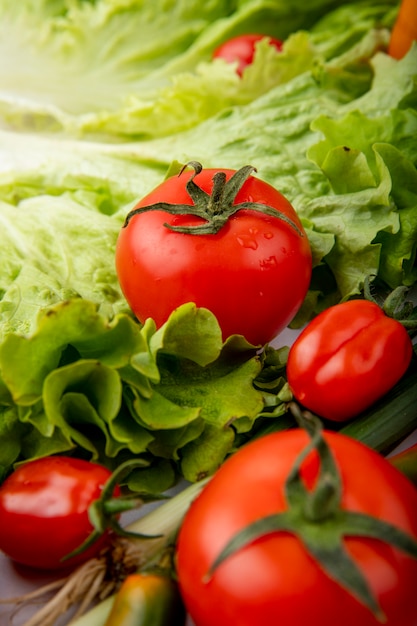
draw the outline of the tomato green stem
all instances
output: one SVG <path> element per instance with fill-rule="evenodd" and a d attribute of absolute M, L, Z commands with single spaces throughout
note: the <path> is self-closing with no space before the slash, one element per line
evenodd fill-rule
<path fill-rule="evenodd" d="M 301 452 L 295 462 L 285 484 L 285 495 L 288 507 L 285 511 L 258 519 L 233 536 L 214 561 L 208 573 L 209 578 L 224 560 L 262 536 L 283 531 L 293 533 L 327 573 L 330 577 L 347 590 L 372 612 L 379 621 L 384 622 L 384 615 L 366 579 L 346 550 L 344 544 L 344 537 L 364 537 L 377 539 L 394 546 L 417 559 L 417 541 L 397 527 L 371 516 L 343 509 L 341 504 L 342 494 L 342 479 L 332 452 L 326 441 L 320 420 L 309 412 L 302 411 L 295 403 L 291 403 L 290 408 L 299 426 L 305 429 L 310 437 L 310 442 Z M 309 490 L 301 477 L 301 470 L 304 459 L 313 451 L 317 452 L 320 461 L 319 472 L 315 486 Z"/>
<path fill-rule="evenodd" d="M 150 205 L 133 209 L 126 217 L 123 228 L 127 227 L 130 221 L 135 215 L 154 210 L 161 210 L 174 215 L 192 215 L 204 219 L 204 224 L 176 226 L 165 223 L 165 227 L 173 231 L 188 234 L 200 235 L 215 234 L 227 223 L 229 219 L 239 211 L 244 209 L 256 211 L 282 220 L 295 230 L 300 237 L 305 236 L 295 222 L 283 213 L 274 208 L 262 203 L 250 202 L 235 203 L 236 196 L 252 173 L 257 170 L 252 166 L 248 165 L 236 171 L 227 182 L 225 172 L 217 172 L 213 178 L 213 187 L 211 195 L 204 191 L 196 184 L 194 179 L 203 169 L 201 164 L 196 161 L 191 161 L 182 168 L 178 175 L 180 176 L 189 165 L 195 170 L 186 184 L 186 190 L 194 204 L 175 204 L 160 202 Z"/>
<path fill-rule="evenodd" d="M 309 445 L 301 453 L 297 463 L 295 463 L 286 481 L 286 497 L 289 505 L 302 506 L 305 518 L 313 522 L 318 522 L 327 518 L 340 506 L 342 489 L 340 476 L 329 448 L 325 443 L 321 431 L 321 425 L 312 427 L 315 422 L 306 419 L 296 403 L 291 403 L 290 408 L 298 423 L 303 423 L 311 438 Z M 319 451 L 321 460 L 320 475 L 315 490 L 308 490 L 301 476 L 300 470 L 303 461 L 314 448 Z"/>
<path fill-rule="evenodd" d="M 376 275 L 370 275 L 365 278 L 364 285 L 364 298 L 380 306 L 386 315 L 394 319 L 400 323 L 411 333 L 417 329 L 417 309 L 411 300 L 405 300 L 410 288 L 402 285 L 392 290 L 383 301 L 381 305 L 373 295 L 371 287 L 371 281 L 376 278 Z"/>
<path fill-rule="evenodd" d="M 117 535 L 129 538 L 154 539 L 159 535 L 146 535 L 125 530 L 118 522 L 117 517 L 120 513 L 130 510 L 138 508 L 143 504 L 143 500 L 136 498 L 113 497 L 115 488 L 132 469 L 148 465 L 143 459 L 131 459 L 122 464 L 114 471 L 105 484 L 102 490 L 100 498 L 91 503 L 88 511 L 89 519 L 93 527 L 93 530 L 84 542 L 74 550 L 62 559 L 64 561 L 83 552 L 99 539 L 100 536 L 108 530 L 112 530 Z M 163 494 L 154 498 L 159 500 L 164 498 Z"/>

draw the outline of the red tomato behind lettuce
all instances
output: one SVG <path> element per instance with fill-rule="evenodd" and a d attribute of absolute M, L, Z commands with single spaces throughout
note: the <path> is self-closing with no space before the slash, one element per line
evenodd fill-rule
<path fill-rule="evenodd" d="M 387 316 L 377 304 L 366 300 L 353 300 L 329 308 L 312 320 L 302 332 L 291 347 L 287 363 L 287 378 L 295 398 L 304 406 L 321 417 L 336 421 L 344 421 L 355 417 L 390 390 L 403 375 L 409 366 L 412 355 L 412 342 L 405 329 L 398 321 Z"/>
<path fill-rule="evenodd" d="M 86 461 L 73 458 L 56 456 L 30 461 L 18 467 L 4 482 L 0 488 L 0 548 L 12 559 L 21 564 L 41 569 L 57 569 L 76 565 L 97 554 L 108 541 L 108 535 L 104 534 L 91 547 L 77 556 L 64 561 L 61 560 L 82 544 L 89 536 L 93 529 L 88 517 L 88 509 L 91 503 L 100 497 L 104 485 L 112 473 L 102 466 Z M 120 489 L 116 488 L 115 495 L 119 494 Z"/>
<path fill-rule="evenodd" d="M 196 626 L 270 626 L 274 624 L 297 626 L 377 626 L 381 624 L 371 611 L 350 592 L 327 574 L 296 535 L 284 530 L 267 534 L 229 556 L 209 575 L 214 562 L 229 541 L 240 531 L 253 522 L 266 516 L 278 514 L 288 509 L 284 487 L 295 460 L 308 443 L 308 436 L 301 428 L 262 437 L 242 448 L 227 460 L 192 504 L 181 527 L 177 544 L 176 561 L 180 588 L 187 608 Z M 417 492 L 411 483 L 384 458 L 357 441 L 336 433 L 325 432 L 324 436 L 335 458 L 342 480 L 341 509 L 368 515 L 391 524 L 417 540 Z M 385 626 L 414 626 L 417 622 L 417 606 L 415 600 L 415 582 L 417 578 L 417 559 L 383 541 L 364 537 L 347 535 L 342 539 L 344 547 L 366 580 L 386 618 Z M 310 490 L 315 483 L 319 466 L 317 452 L 312 451 L 301 465 L 301 475 Z M 316 530 L 328 537 L 330 525 L 321 529 L 318 523 Z"/>
<path fill-rule="evenodd" d="M 267 36 L 260 34 L 244 34 L 230 39 L 219 46 L 213 53 L 213 58 L 220 58 L 229 63 L 237 63 L 237 73 L 241 76 L 245 68 L 252 63 L 255 55 L 257 43 Z M 282 42 L 276 38 L 268 37 L 269 43 L 279 51 L 282 51 Z"/>
<path fill-rule="evenodd" d="M 309 285 L 312 263 L 309 242 L 297 214 L 287 199 L 270 185 L 253 176 L 249 176 L 238 192 L 232 204 L 250 202 L 272 207 L 272 216 L 253 210 L 243 209 L 232 215 L 216 234 L 201 234 L 177 232 L 166 227 L 165 223 L 174 227 L 204 226 L 205 222 L 200 216 L 191 215 L 193 202 L 186 188 L 187 182 L 195 176 L 195 182 L 206 195 L 213 192 L 213 177 L 221 171 L 229 182 L 235 170 L 204 169 L 197 175 L 185 170 L 178 176 L 170 177 L 137 204 L 136 209 L 163 202 L 190 206 L 190 214 L 173 215 L 164 210 L 151 210 L 133 215 L 127 225 L 121 230 L 116 247 L 116 267 L 120 285 L 131 308 L 141 322 L 153 317 L 158 327 L 164 323 L 174 309 L 187 302 L 209 309 L 217 317 L 225 339 L 232 334 L 243 334 L 253 345 L 265 344 L 274 338 L 294 317 L 302 303 Z"/>

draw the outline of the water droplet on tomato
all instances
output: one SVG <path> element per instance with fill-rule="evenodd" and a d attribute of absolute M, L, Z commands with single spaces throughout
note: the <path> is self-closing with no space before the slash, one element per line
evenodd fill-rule
<path fill-rule="evenodd" d="M 237 237 L 237 240 L 240 245 L 245 248 L 256 250 L 258 248 L 258 244 L 254 238 L 250 235 L 241 235 Z"/>
<path fill-rule="evenodd" d="M 272 239 L 274 235 L 273 234 L 272 232 L 265 232 L 263 236 L 264 236 L 264 238 L 268 240 Z"/>
<path fill-rule="evenodd" d="M 262 270 L 265 270 L 273 268 L 277 266 L 277 260 L 275 256 L 272 256 L 267 258 L 260 261 L 260 266 Z"/>

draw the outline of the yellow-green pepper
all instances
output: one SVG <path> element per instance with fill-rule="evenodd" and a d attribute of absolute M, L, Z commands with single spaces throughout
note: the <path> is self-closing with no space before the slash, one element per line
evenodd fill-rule
<path fill-rule="evenodd" d="M 116 595 L 115 600 L 105 626 L 184 626 L 186 617 L 185 611 L 177 585 L 168 575 L 156 573 L 136 573 L 130 575 L 125 579 Z"/>

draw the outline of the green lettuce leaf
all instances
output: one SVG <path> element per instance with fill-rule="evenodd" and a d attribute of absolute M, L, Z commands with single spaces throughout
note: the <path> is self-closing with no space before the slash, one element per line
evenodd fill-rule
<path fill-rule="evenodd" d="M 150 85 L 162 84 L 174 70 L 171 65 L 182 68 L 187 66 L 187 61 L 182 59 L 183 54 L 193 57 L 188 51 L 193 42 L 211 23 L 228 16 L 235 8 L 234 2 L 206 2 L 203 7 L 193 1 L 162 2 L 146 0 L 138 4 L 135 0 L 116 2 L 105 0 L 93 3 L 80 1 L 58 2 L 43 0 L 37 10 L 30 0 L 19 2 L 4 0 L 0 5 L 1 40 L 0 55 L 9 59 L 2 72 L 2 107 L 6 121 L 14 126 L 25 125 L 29 114 L 31 124 L 37 129 L 54 130 L 71 126 L 71 120 L 82 114 L 120 107 L 126 95 L 132 92 L 146 92 Z"/>
<path fill-rule="evenodd" d="M 292 201 L 305 223 L 313 250 L 314 264 L 322 274 L 322 262 L 333 272 L 335 264 L 348 266 L 350 254 L 338 260 L 337 242 L 332 228 L 312 219 L 316 212 L 314 202 L 327 206 L 332 193 L 341 191 L 346 183 L 338 149 L 330 153 L 322 170 L 324 161 L 319 151 L 346 146 L 360 151 L 355 160 L 355 180 L 363 188 L 377 175 L 372 142 L 385 140 L 415 162 L 415 144 L 412 140 L 415 120 L 413 81 L 415 58 L 413 51 L 400 64 L 384 54 L 374 54 L 382 47 L 386 31 L 370 27 L 385 18 L 387 3 L 361 2 L 353 8 L 344 5 L 313 27 L 311 39 L 318 50 L 322 47 L 323 58 L 331 55 L 324 42 L 331 39 L 331 29 L 337 27 L 337 42 L 331 49 L 332 56 L 328 61 L 315 59 L 315 68 L 301 71 L 306 61 L 297 69 L 296 54 L 279 56 L 282 70 L 288 64 L 289 78 L 246 105 L 230 108 L 227 115 L 221 114 L 168 138 L 114 145 L 54 140 L 46 137 L 3 132 L 0 139 L 4 146 L 4 158 L 0 172 L 0 190 L 8 203 L 20 205 L 19 199 L 53 193 L 58 199 L 51 204 L 65 214 L 63 195 L 73 198 L 81 208 L 90 208 L 120 220 L 117 225 L 110 219 L 105 224 L 115 234 L 129 205 L 159 182 L 173 160 L 197 158 L 207 166 L 241 166 L 243 161 L 253 163 L 262 178 L 274 185 Z M 378 239 L 370 239 L 364 247 L 362 272 L 358 270 L 353 281 L 336 280 L 336 288 L 342 298 L 361 289 L 361 277 L 377 268 Z M 19 281 L 39 283 L 38 273 L 27 277 L 13 262 L 8 270 L 3 306 L 13 312 L 17 296 L 10 295 L 10 276 L 19 276 Z M 106 302 L 117 295 L 117 283 L 110 273 L 107 282 L 114 294 L 97 294 Z M 392 214 L 390 224 L 376 223 L 375 234 L 388 229 L 394 234 L 396 217 Z M 65 280 L 59 279 L 53 290 L 57 300 L 65 293 Z M 309 40 L 304 33 L 296 33 L 290 41 L 299 41 L 309 49 Z M 329 137 L 327 144 L 314 151 L 319 132 Z M 108 247 L 107 254 L 101 249 L 103 264 L 110 268 L 112 249 Z M 405 264 L 413 265 L 413 255 L 408 247 L 403 256 Z M 342 16 L 349 15 L 351 28 L 342 30 Z M 75 292 L 95 300 L 95 296 L 77 286 Z M 13 228 L 15 246 L 20 234 L 14 221 Z M 357 125 L 353 145 L 350 137 L 353 123 Z M 45 303 L 38 299 L 34 301 L 33 312 Z M 13 212 L 5 208 L 7 222 L 13 220 Z M 41 202 L 49 207 L 49 197 Z M 103 221 L 96 218 L 101 231 Z M 253 75 L 259 73 L 254 64 Z"/>
<path fill-rule="evenodd" d="M 102 0 L 92 3 L 80 0 L 42 1 L 35 10 L 30 0 L 3 0 L 0 4 L 0 58 L 7 58 L 7 63 L 0 67 L 0 116 L 6 128 L 101 137 L 131 138 L 141 136 L 159 136 L 183 130 L 230 106 L 253 100 L 273 86 L 309 69 L 317 55 L 310 41 L 296 32 L 311 27 L 324 15 L 339 4 L 336 0 L 316 0 L 307 4 L 300 0 L 289 3 L 285 0 L 238 0 L 198 2 L 194 0 L 144 0 L 139 4 L 134 0 Z M 260 32 L 287 41 L 281 56 L 262 43 L 255 64 L 240 81 L 232 69 L 223 63 L 211 61 L 212 51 L 229 37 L 246 32 Z M 368 20 L 376 17 L 368 12 Z"/>
<path fill-rule="evenodd" d="M 0 368 L 2 372 L 2 378 L 15 402 L 20 405 L 31 405 L 42 397 L 45 376 L 54 371 L 61 362 L 65 363 L 77 358 L 99 359 L 101 364 L 113 367 L 122 367 L 128 364 L 132 356 L 145 346 L 137 323 L 125 314 L 116 315 L 110 322 L 98 312 L 99 306 L 88 300 L 79 298 L 61 302 L 54 307 L 49 307 L 39 314 L 36 327 L 31 334 L 9 333 L 0 346 Z"/>
<path fill-rule="evenodd" d="M 379 274 L 389 286 L 394 287 L 400 285 L 412 286 L 417 280 L 417 266 L 416 262 L 417 246 L 417 171 L 411 160 L 391 144 L 377 144 L 376 148 L 389 169 L 392 181 L 392 196 L 398 210 L 399 228 L 395 231 L 390 229 L 379 232 L 374 241 L 381 244 L 381 255 L 379 269 Z"/>
<path fill-rule="evenodd" d="M 38 134 L 32 132 L 18 133 L 7 130 L 0 130 L 0 200 L 15 206 L 22 200 L 43 195 L 50 196 L 69 197 L 84 208 L 99 212 L 105 215 L 112 215 L 129 203 L 143 195 L 159 183 L 165 174 L 167 167 L 167 159 L 157 153 L 147 154 L 145 146 L 139 155 L 135 152 L 119 154 L 110 144 L 76 141 L 69 139 L 58 140 L 48 135 Z M 52 201 L 49 197 L 44 201 Z"/>
<path fill-rule="evenodd" d="M 122 110 L 103 112 L 99 116 L 86 115 L 80 122 L 81 131 L 87 134 L 98 132 L 121 135 L 125 138 L 134 136 L 151 137 L 164 136 L 190 128 L 221 111 L 236 105 L 242 105 L 252 101 L 276 85 L 285 83 L 295 76 L 312 68 L 317 54 L 307 34 L 300 31 L 288 37 L 280 53 L 265 40 L 258 43 L 253 65 L 249 66 L 241 79 L 237 74 L 234 66 L 219 59 L 213 62 L 202 61 L 191 71 L 177 74 L 150 99 L 132 95 Z"/>
<path fill-rule="evenodd" d="M 39 316 L 34 332 L 29 335 L 10 333 L 0 346 L 0 379 L 3 390 L 0 400 L 0 438 L 5 442 L 14 439 L 13 445 L 0 449 L 0 467 L 4 473 L 15 463 L 46 454 L 76 453 L 113 467 L 123 459 L 141 455 L 157 473 L 169 461 L 172 477 L 183 475 L 188 463 L 194 470 L 187 477 L 203 475 L 207 470 L 204 450 L 206 436 L 228 432 L 227 440 L 233 445 L 237 433 L 250 431 L 263 408 L 266 394 L 271 405 L 284 403 L 280 397 L 255 386 L 254 381 L 263 368 L 255 347 L 247 343 L 243 337 L 236 336 L 223 343 L 217 319 L 208 311 L 187 303 L 179 308 L 159 330 L 151 320 L 142 327 L 127 314 L 120 313 L 109 321 L 91 301 L 79 297 L 50 307 Z M 223 462 L 230 447 L 219 446 L 213 458 L 213 467 Z M 195 457 L 199 446 L 202 452 L 199 464 Z M 139 372 L 138 379 L 131 372 Z"/>
<path fill-rule="evenodd" d="M 21 453 L 21 442 L 28 430 L 27 426 L 19 419 L 17 408 L 14 406 L 0 406 L 0 440 L 2 444 L 2 451 L 0 454 L 0 482 L 4 479 L 9 472 L 10 468 Z"/>
<path fill-rule="evenodd" d="M 329 180 L 333 193 L 324 198 L 318 197 L 308 203 L 303 214 L 313 223 L 316 230 L 334 234 L 336 243 L 324 259 L 332 271 L 342 298 L 347 298 L 360 292 L 367 274 L 376 274 L 392 288 L 402 285 L 412 285 L 415 281 L 416 236 L 417 220 L 415 187 L 417 154 L 415 138 L 417 134 L 417 110 L 411 106 L 417 95 L 415 84 L 417 56 L 417 45 L 407 55 L 400 64 L 382 53 L 374 58 L 375 77 L 371 88 L 362 97 L 340 109 L 341 116 L 321 115 L 312 122 L 312 129 L 320 132 L 326 138 L 309 148 L 308 157 L 319 166 Z M 389 89 L 386 77 L 389 70 Z"/>
<path fill-rule="evenodd" d="M 0 202 L 0 221 L 2 232 L 2 262 L 0 266 L 0 340 L 13 330 L 28 334 L 33 330 L 39 311 L 53 304 L 75 297 L 81 297 L 100 304 L 110 315 L 125 309 L 126 305 L 117 282 L 113 259 L 114 249 L 120 224 L 105 214 L 87 209 L 85 205 L 65 196 L 58 197 L 48 195 L 29 198 L 19 203 L 17 207 Z"/>
<path fill-rule="evenodd" d="M 116 370 L 105 365 L 99 361 L 81 359 L 73 363 L 57 368 L 45 378 L 42 397 L 44 409 L 50 431 L 44 434 L 52 437 L 56 427 L 67 439 L 69 448 L 77 446 L 90 452 L 93 457 L 97 458 L 98 452 L 94 443 L 104 437 L 106 441 L 105 452 L 107 456 L 111 457 L 115 455 L 123 445 L 109 435 L 109 425 L 119 412 L 122 399 L 122 386 L 120 378 Z"/>

